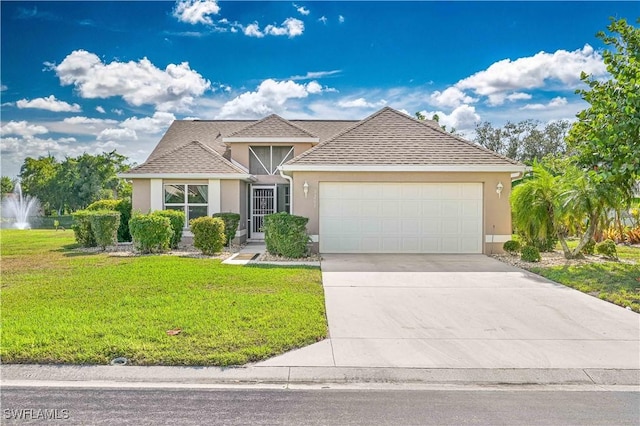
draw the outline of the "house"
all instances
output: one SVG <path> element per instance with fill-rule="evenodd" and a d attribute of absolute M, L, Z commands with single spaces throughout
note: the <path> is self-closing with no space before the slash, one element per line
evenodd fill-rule
<path fill-rule="evenodd" d="M 265 215 L 283 211 L 310 218 L 307 227 L 315 250 L 325 253 L 493 253 L 502 251 L 502 243 L 511 238 L 511 214 L 509 200 L 512 180 L 521 176 L 526 166 L 442 130 L 435 122 L 417 120 L 392 108 L 386 107 L 361 121 L 343 120 L 287 120 L 273 114 L 261 120 L 174 121 L 146 162 L 121 175 L 133 182 L 133 209 L 140 211 L 167 209 L 184 210 L 188 220 L 218 212 L 236 212 L 242 216 L 236 237 L 241 241 L 263 239 L 262 223 Z"/>

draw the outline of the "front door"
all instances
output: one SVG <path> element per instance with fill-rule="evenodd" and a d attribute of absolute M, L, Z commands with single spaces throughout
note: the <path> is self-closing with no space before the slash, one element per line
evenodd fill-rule
<path fill-rule="evenodd" d="M 264 239 L 264 234 L 263 227 L 265 215 L 276 213 L 276 188 L 273 186 L 252 186 L 251 195 L 251 239 L 256 239 L 260 240 Z"/>

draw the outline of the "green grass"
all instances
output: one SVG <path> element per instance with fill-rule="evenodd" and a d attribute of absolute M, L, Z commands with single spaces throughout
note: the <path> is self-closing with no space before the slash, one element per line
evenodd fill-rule
<path fill-rule="evenodd" d="M 172 256 L 114 257 L 76 252 L 72 233 L 41 230 L 22 231 L 2 230 L 0 234 L 2 245 L 2 330 L 0 354 L 4 363 L 81 363 L 104 364 L 116 357 L 125 357 L 136 365 L 236 365 L 259 360 L 324 339 L 327 331 L 321 276 L 318 268 L 246 267 L 221 264 L 219 260 L 187 258 Z M 183 332 L 171 337 L 165 331 L 178 328 Z"/>
<path fill-rule="evenodd" d="M 619 258 L 627 262 L 618 262 L 594 263 L 581 265 L 544 267 L 531 267 L 531 271 L 557 282 L 624 307 L 629 307 L 636 312 L 640 312 L 640 248 L 621 245 L 617 245 L 617 250 Z M 577 242 L 569 241 L 570 247 L 575 247 Z"/>

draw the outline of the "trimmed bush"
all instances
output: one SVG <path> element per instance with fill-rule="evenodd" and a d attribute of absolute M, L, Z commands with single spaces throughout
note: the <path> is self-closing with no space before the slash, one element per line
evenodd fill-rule
<path fill-rule="evenodd" d="M 596 243 L 594 239 L 590 239 L 581 250 L 581 253 L 587 255 L 593 255 L 595 249 Z"/>
<path fill-rule="evenodd" d="M 309 219 L 305 217 L 291 215 L 285 212 L 266 215 L 264 219 L 265 245 L 269 253 L 290 258 L 297 258 L 304 257 L 307 253 L 307 245 L 310 240 L 307 234 L 306 225 Z"/>
<path fill-rule="evenodd" d="M 596 252 L 602 255 L 606 258 L 614 260 L 618 260 L 617 253 L 616 244 L 612 239 L 607 239 L 596 245 L 595 248 Z"/>
<path fill-rule="evenodd" d="M 212 217 L 216 218 L 221 218 L 225 225 L 225 235 L 226 241 L 225 245 L 229 246 L 234 238 L 237 230 L 240 219 L 240 214 L 237 213 L 223 212 L 212 214 Z"/>
<path fill-rule="evenodd" d="M 507 252 L 512 255 L 515 255 L 519 253 L 521 248 L 521 244 L 518 241 L 514 240 L 508 240 L 510 241 L 506 241 L 503 245 L 503 249 Z"/>
<path fill-rule="evenodd" d="M 81 247 L 96 247 L 97 243 L 92 233 L 90 217 L 92 212 L 85 210 L 80 210 L 72 213 L 73 221 L 72 227 L 76 241 Z"/>
<path fill-rule="evenodd" d="M 183 231 L 185 224 L 186 218 L 183 210 L 163 210 L 161 211 L 156 211 L 151 213 L 156 215 L 168 218 L 170 222 L 173 233 L 170 243 L 170 247 L 174 249 L 177 248 L 182 238 Z"/>
<path fill-rule="evenodd" d="M 528 262 L 539 262 L 541 259 L 540 253 L 537 247 L 533 246 L 526 246 L 522 248 L 521 255 L 521 259 Z"/>
<path fill-rule="evenodd" d="M 190 221 L 190 226 L 191 230 L 194 235 L 194 246 L 202 251 L 203 254 L 208 255 L 212 255 L 221 251 L 224 246 L 225 240 L 225 233 L 224 222 L 221 218 L 205 217 L 200 217 Z"/>
<path fill-rule="evenodd" d="M 98 246 L 105 250 L 107 246 L 113 245 L 117 243 L 117 233 L 120 222 L 120 213 L 116 211 L 102 210 L 90 212 L 89 219 L 93 236 Z"/>
<path fill-rule="evenodd" d="M 120 212 L 120 223 L 117 236 L 119 242 L 131 241 L 131 234 L 129 228 L 129 221 L 132 215 L 132 207 L 130 199 L 120 199 L 116 200 L 110 199 L 95 201 L 87 207 L 87 210 L 108 210 Z"/>
<path fill-rule="evenodd" d="M 173 233 L 170 220 L 166 217 L 152 214 L 136 214 L 130 220 L 129 225 L 135 248 L 143 253 L 159 253 L 168 251 Z"/>

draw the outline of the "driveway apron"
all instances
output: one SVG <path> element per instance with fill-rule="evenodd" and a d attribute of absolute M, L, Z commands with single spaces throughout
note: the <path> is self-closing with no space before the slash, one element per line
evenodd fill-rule
<path fill-rule="evenodd" d="M 349 255 L 323 254 L 322 271 L 330 338 L 317 344 L 268 360 L 260 365 L 363 367 L 453 368 L 593 368 L 640 369 L 640 318 L 638 314 L 482 255 Z"/>

